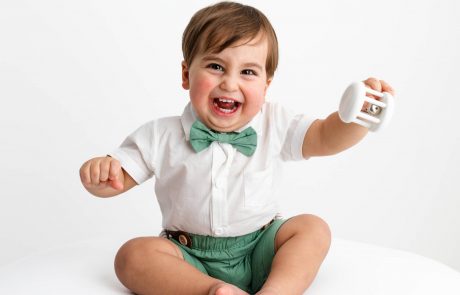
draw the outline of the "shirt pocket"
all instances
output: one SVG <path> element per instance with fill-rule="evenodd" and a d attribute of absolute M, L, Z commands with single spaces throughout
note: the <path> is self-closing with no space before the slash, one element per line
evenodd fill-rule
<path fill-rule="evenodd" d="M 245 207 L 263 207 L 272 202 L 273 196 L 273 167 L 268 168 L 260 171 L 254 172 L 244 173 L 244 201 Z"/>

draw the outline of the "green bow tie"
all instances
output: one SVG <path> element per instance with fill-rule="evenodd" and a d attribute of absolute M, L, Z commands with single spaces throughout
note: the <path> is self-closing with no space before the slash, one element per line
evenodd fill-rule
<path fill-rule="evenodd" d="M 235 132 L 225 133 L 219 133 L 211 130 L 198 120 L 192 125 L 190 132 L 190 142 L 193 148 L 197 152 L 199 152 L 206 148 L 214 141 L 216 141 L 230 144 L 243 154 L 247 156 L 251 156 L 255 151 L 257 143 L 257 135 L 255 131 L 251 126 L 239 133 Z"/>

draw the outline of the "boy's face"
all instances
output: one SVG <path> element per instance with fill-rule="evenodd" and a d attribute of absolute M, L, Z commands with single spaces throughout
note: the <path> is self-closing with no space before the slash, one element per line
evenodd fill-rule
<path fill-rule="evenodd" d="M 211 129 L 222 132 L 228 132 L 236 130 L 244 126 L 259 112 L 265 100 L 266 91 L 270 83 L 266 75 L 265 65 L 267 56 L 267 42 L 265 38 L 258 37 L 246 44 L 229 47 L 218 53 L 203 53 L 196 56 L 190 67 L 183 61 L 182 66 L 183 89 L 189 90 L 190 99 L 195 111 L 202 122 Z"/>

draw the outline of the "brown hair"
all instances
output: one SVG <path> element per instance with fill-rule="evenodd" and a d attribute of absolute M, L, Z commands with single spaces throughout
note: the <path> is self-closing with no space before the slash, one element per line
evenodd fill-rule
<path fill-rule="evenodd" d="M 182 41 L 182 49 L 185 62 L 189 67 L 197 54 L 210 52 L 214 53 L 218 53 L 240 41 L 250 42 L 261 33 L 268 40 L 268 50 L 265 68 L 266 68 L 267 78 L 272 78 L 277 67 L 278 61 L 278 44 L 275 32 L 267 17 L 261 12 L 253 7 L 233 2 L 221 2 L 214 5 L 203 8 L 194 14 L 186 28 L 183 34 Z"/>

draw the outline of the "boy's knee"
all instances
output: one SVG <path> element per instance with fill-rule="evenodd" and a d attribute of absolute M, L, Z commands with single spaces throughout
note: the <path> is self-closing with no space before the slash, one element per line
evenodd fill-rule
<path fill-rule="evenodd" d="M 171 255 L 181 257 L 180 250 L 175 249 L 175 245 L 167 239 L 158 237 L 145 238 L 141 237 L 142 238 L 135 238 L 125 243 L 117 252 L 114 263 L 115 271 L 118 278 L 124 283 L 132 276 L 143 271 L 146 263 L 150 263 L 151 259 L 155 259 L 155 255 Z"/>
<path fill-rule="evenodd" d="M 329 249 L 331 242 L 331 231 L 329 225 L 321 218 L 315 215 L 309 214 L 303 214 L 298 216 L 300 225 L 300 230 L 308 234 L 315 234 L 315 239 L 321 246 L 327 250 Z"/>
<path fill-rule="evenodd" d="M 138 264 L 137 262 L 142 254 L 139 250 L 142 246 L 142 238 L 137 238 L 130 240 L 123 245 L 118 251 L 115 258 L 114 265 L 116 274 L 120 281 L 124 282 L 127 276 L 128 272 L 131 272 Z"/>

